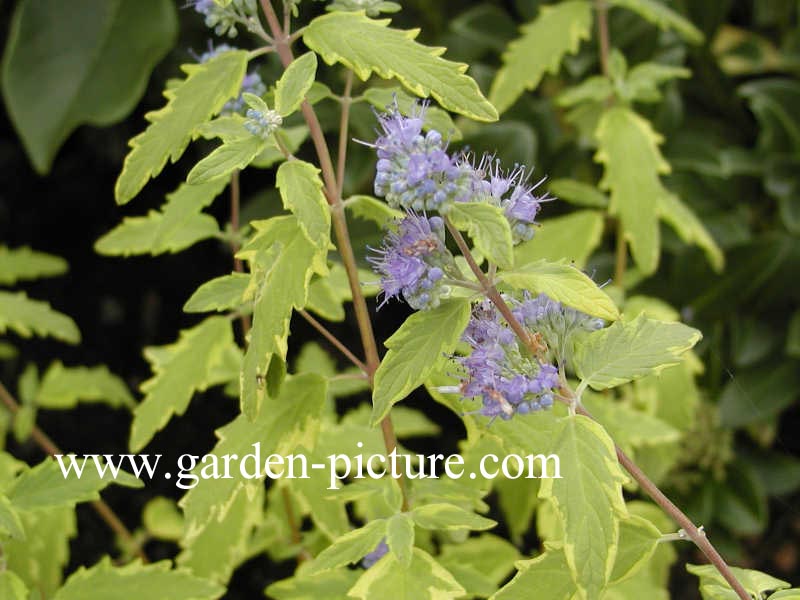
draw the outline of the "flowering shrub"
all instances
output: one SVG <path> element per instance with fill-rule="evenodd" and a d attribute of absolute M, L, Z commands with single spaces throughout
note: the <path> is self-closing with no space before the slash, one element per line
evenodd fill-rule
<path fill-rule="evenodd" d="M 797 260 L 795 80 L 759 78 L 765 69 L 791 69 L 762 36 L 750 40 L 770 58 L 758 66 L 727 47 L 747 34 L 694 6 L 688 16 L 657 0 L 565 0 L 544 5 L 517 3 L 512 17 L 494 4 L 473 3 L 452 22 L 452 52 L 417 42 L 418 32 L 394 25 L 416 14 L 382 0 L 195 0 L 182 7 L 181 20 L 238 44 L 213 43 L 169 72 L 160 106 L 138 119 L 112 193 L 125 206 L 180 174 L 181 180 L 157 210 L 127 216 L 93 243 L 103 257 L 189 253 L 202 241 L 222 247 L 227 268 L 197 260 L 186 269 L 207 279 L 184 294 L 188 327 L 169 324 L 172 342 L 143 348 L 149 371 L 134 397 L 127 381 L 103 367 L 52 362 L 43 372 L 19 362 L 30 335 L 78 345 L 82 336 L 74 319 L 16 288 L 22 281 L 63 275 L 68 265 L 60 258 L 19 245 L 0 248 L 0 304 L 0 356 L 17 386 L 0 384 L 1 428 L 13 442 L 0 455 L 0 598 L 102 599 L 143 597 L 174 600 L 228 597 L 406 599 L 493 598 L 663 598 L 686 583 L 669 575 L 679 561 L 707 599 L 794 599 L 793 584 L 725 561 L 746 563 L 734 542 L 765 527 L 768 496 L 796 489 L 798 462 L 767 449 L 776 437 L 778 414 L 794 400 L 800 330 L 793 288 L 776 286 L 772 275 L 790 273 Z M 79 124 L 107 125 L 132 110 L 154 66 L 173 47 L 177 7 L 169 0 L 86 1 L 86 34 L 63 37 L 77 19 L 69 2 L 19 0 L 4 57 L 3 88 L 9 114 L 37 171 L 47 172 L 61 143 Z M 766 167 L 744 142 L 695 134 L 706 127 L 679 82 L 712 53 L 720 74 L 756 77 L 739 88 L 762 128 L 755 147 L 769 156 Z M 68 411 L 88 402 L 123 409 L 128 462 L 94 454 L 78 469 L 44 432 L 40 411 Z M 714 310 L 760 294 L 762 284 L 795 313 L 789 326 L 762 327 L 765 317 L 722 318 Z M 731 219 L 734 178 L 754 178 L 775 201 L 768 226 Z M 90 502 L 117 543 L 68 558 L 79 504 Z M 199 435 L 172 435 L 173 427 L 192 418 L 203 395 L 230 411 L 209 448 Z M 138 468 L 134 455 L 149 456 L 166 441 L 181 454 L 178 473 Z M 745 393 L 719 384 L 728 336 Z M 717 28 L 722 32 L 706 53 L 689 53 Z M 119 519 L 116 500 L 125 496 L 135 514 Z M 418 17 L 448 16 L 442 6 L 425 5 Z M 734 429 L 758 451 L 740 452 Z M 81 76 L 55 77 L 74 62 Z M 53 458 L 32 455 L 28 441 Z M 51 77 L 53 90 L 32 89 Z M 411 452 L 423 440 L 427 455 Z"/>

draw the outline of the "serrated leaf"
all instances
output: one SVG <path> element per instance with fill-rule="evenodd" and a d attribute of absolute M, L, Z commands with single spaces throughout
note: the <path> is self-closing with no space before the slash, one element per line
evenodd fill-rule
<path fill-rule="evenodd" d="M 668 193 L 659 196 L 658 212 L 661 218 L 669 224 L 683 241 L 689 244 L 695 244 L 703 250 L 712 268 L 717 272 L 721 272 L 725 264 L 724 254 L 702 222 L 689 207 L 685 204 L 674 194 Z"/>
<path fill-rule="evenodd" d="M 140 386 L 146 396 L 134 410 L 129 446 L 132 452 L 138 452 L 150 441 L 155 433 L 164 427 L 173 415 L 182 415 L 186 410 L 195 391 L 204 391 L 209 385 L 212 371 L 223 359 L 225 350 L 233 344 L 231 324 L 227 318 L 214 316 L 207 319 L 193 328 L 182 331 L 177 342 L 166 346 L 145 349 L 145 356 L 151 365 L 154 375 Z"/>
<path fill-rule="evenodd" d="M 406 568 L 390 553 L 364 572 L 349 592 L 348 597 L 364 600 L 376 598 L 392 598 L 398 600 L 451 600 L 464 596 L 465 590 L 445 568 L 426 552 L 414 547 L 411 564 Z"/>
<path fill-rule="evenodd" d="M 522 27 L 522 36 L 510 43 L 507 50 L 503 55 L 503 65 L 498 72 L 493 82 L 489 98 L 501 114 L 512 105 L 525 89 L 533 90 L 546 72 L 557 73 L 564 55 L 578 52 L 581 41 L 590 38 L 593 17 L 591 4 L 583 0 L 570 0 L 559 4 L 541 7 L 536 19 Z"/>
<path fill-rule="evenodd" d="M 384 357 L 375 374 L 374 382 L 372 423 L 376 424 L 388 413 L 392 406 L 425 381 L 443 359 L 445 354 L 453 351 L 470 318 L 470 302 L 465 299 L 452 299 L 443 302 L 438 308 L 414 313 L 403 324 L 384 344 L 390 350 Z"/>
<path fill-rule="evenodd" d="M 253 322 L 249 343 L 242 366 L 241 385 L 241 403 L 243 412 L 252 419 L 257 415 L 265 392 L 262 379 L 268 375 L 270 365 L 274 360 L 285 361 L 290 318 L 293 310 L 304 307 L 307 301 L 309 283 L 314 272 L 325 273 L 319 267 L 326 267 L 327 245 L 323 248 L 310 240 L 295 216 L 283 216 L 264 221 L 252 222 L 258 233 L 237 255 L 250 261 L 254 276 L 255 290 Z"/>
<path fill-rule="evenodd" d="M 635 515 L 631 515 L 627 518 L 620 521 L 618 549 L 616 558 L 610 580 L 611 584 L 620 582 L 631 577 L 649 561 L 655 551 L 661 537 L 661 533 L 655 525 L 646 519 Z"/>
<path fill-rule="evenodd" d="M 469 569 L 474 575 L 470 579 L 475 580 L 474 574 L 478 574 L 483 583 L 488 583 L 489 592 L 481 595 L 489 595 L 495 591 L 500 583 L 506 580 L 514 562 L 520 558 L 520 554 L 515 546 L 503 538 L 490 534 L 483 534 L 476 537 L 471 537 L 461 543 L 448 544 L 442 545 L 442 552 L 437 558 L 440 564 L 450 571 L 468 591 L 473 592 L 462 579 L 465 569 Z"/>
<path fill-rule="evenodd" d="M 664 3 L 657 0 L 610 0 L 610 5 L 623 7 L 635 12 L 645 19 L 665 30 L 674 29 L 687 41 L 694 44 L 701 44 L 704 39 L 704 34 L 687 19 L 674 11 Z"/>
<path fill-rule="evenodd" d="M 653 62 L 642 62 L 633 67 L 618 87 L 618 93 L 622 100 L 629 102 L 658 102 L 663 98 L 658 86 L 677 78 L 687 78 L 691 77 L 691 71 L 683 67 Z"/>
<path fill-rule="evenodd" d="M 608 198 L 594 186 L 576 180 L 565 178 L 551 180 L 548 185 L 549 192 L 554 195 L 559 199 L 581 206 L 597 208 L 605 208 L 608 204 Z"/>
<path fill-rule="evenodd" d="M 543 261 L 538 261 L 510 271 L 504 271 L 499 274 L 500 280 L 520 290 L 526 290 L 534 294 L 542 293 L 554 300 L 591 315 L 610 320 L 619 319 L 619 312 L 611 298 L 597 286 L 594 281 L 578 269 L 568 264 Z"/>
<path fill-rule="evenodd" d="M 407 513 L 398 513 L 388 519 L 386 525 L 386 542 L 389 549 L 396 557 L 399 562 L 405 567 L 410 566 L 411 562 L 415 536 L 414 527 L 414 522 Z"/>
<path fill-rule="evenodd" d="M 611 575 L 617 551 L 619 527 L 619 518 L 627 515 L 621 485 L 625 478 L 618 464 L 613 442 L 600 425 L 585 417 L 578 415 L 564 418 L 559 422 L 550 451 L 560 457 L 562 472 L 568 474 L 561 478 L 542 478 L 538 497 L 551 502 L 560 518 L 564 533 L 564 552 L 574 581 L 588 598 L 597 598 Z"/>
<path fill-rule="evenodd" d="M 384 230 L 392 221 L 403 218 L 404 214 L 400 211 L 389 206 L 384 202 L 371 196 L 363 195 L 356 195 L 350 197 L 344 201 L 345 208 L 351 212 L 356 217 L 374 222 Z"/>
<path fill-rule="evenodd" d="M 60 275 L 68 271 L 68 263 L 61 257 L 33 250 L 26 246 L 12 249 L 5 246 L 0 246 L 0 285 L 12 285 L 21 280 L 30 280 Z"/>
<path fill-rule="evenodd" d="M 55 361 L 50 366 L 41 381 L 35 401 L 37 407 L 51 409 L 72 409 L 80 402 L 98 402 L 105 403 L 113 407 L 133 407 L 134 400 L 125 383 L 119 378 L 111 373 L 106 366 L 88 367 L 64 367 L 60 361 Z"/>
<path fill-rule="evenodd" d="M 681 323 L 656 321 L 641 315 L 632 321 L 619 321 L 606 328 L 588 334 L 576 345 L 573 366 L 581 381 L 580 388 L 584 389 L 588 386 L 598 390 L 606 389 L 662 370 L 667 367 L 681 362 L 683 354 L 697 343 L 703 337 L 699 331 Z"/>
<path fill-rule="evenodd" d="M 275 110 L 284 118 L 296 111 L 304 100 L 314 81 L 317 68 L 317 57 L 312 51 L 297 58 L 291 62 L 276 84 L 275 93 Z"/>
<path fill-rule="evenodd" d="M 388 28 L 389 19 L 373 20 L 360 13 L 334 12 L 314 19 L 304 30 L 303 39 L 306 45 L 317 53 L 330 65 L 340 61 L 364 81 L 374 72 L 385 79 L 396 78 L 411 92 L 421 97 L 432 96 L 446 109 L 480 121 L 497 121 L 497 111 L 484 97 L 475 81 L 464 73 L 468 65 L 450 61 L 440 57 L 444 49 L 427 47 L 415 42 L 419 30 L 402 31 Z"/>
<path fill-rule="evenodd" d="M 545 597 L 549 600 L 573 600 L 577 591 L 577 585 L 567 574 L 570 568 L 567 562 L 565 554 L 560 545 L 545 543 L 545 552 L 533 559 L 518 561 L 515 565 L 518 571 L 514 578 L 503 587 L 495 594 L 491 596 L 490 600 L 529 600 L 530 598 Z"/>
<path fill-rule="evenodd" d="M 174 253 L 219 233 L 219 227 L 216 220 L 212 216 L 202 213 L 202 209 L 210 205 L 226 186 L 227 182 L 223 180 L 217 180 L 198 185 L 183 184 L 176 190 L 167 196 L 167 200 L 159 211 L 150 210 L 146 216 L 126 217 L 121 224 L 97 240 L 94 247 L 98 253 L 110 256 L 124 256 L 144 254 L 159 255 L 167 252 Z"/>
<path fill-rule="evenodd" d="M 380 111 L 390 110 L 395 104 L 402 115 L 411 116 L 414 111 L 415 106 L 419 103 L 418 99 L 408 94 L 399 87 L 374 87 L 366 90 L 363 94 L 364 99 Z M 427 106 L 424 112 L 423 131 L 436 130 L 446 139 L 453 141 L 460 141 L 463 136 L 447 112 L 435 106 Z"/>
<path fill-rule="evenodd" d="M 664 139 L 652 129 L 650 122 L 625 107 L 616 106 L 607 110 L 602 114 L 595 134 L 598 142 L 598 149 L 594 157 L 596 161 L 604 164 L 605 172 L 599 186 L 611 192 L 609 212 L 619 217 L 634 260 L 643 273 L 650 274 L 656 270 L 659 261 L 660 239 L 658 224 L 658 210 L 662 197 L 668 193 L 661 183 L 659 175 L 669 173 L 670 167 L 657 147 Z"/>
<path fill-rule="evenodd" d="M 583 210 L 563 216 L 543 220 L 533 239 L 519 244 L 514 250 L 514 264 L 520 267 L 541 260 L 556 262 L 565 259 L 579 268 L 583 268 L 591 254 L 601 241 L 604 224 L 603 214 L 599 211 Z"/>
<path fill-rule="evenodd" d="M 284 207 L 295 215 L 300 226 L 309 239 L 322 250 L 327 250 L 330 239 L 330 230 L 331 222 L 330 209 L 322 191 L 323 185 L 319 176 L 320 170 L 305 161 L 294 160 L 283 163 L 278 169 L 276 177 L 276 186 L 279 190 Z M 321 270 L 326 269 L 323 264 Z"/>
<path fill-rule="evenodd" d="M 245 136 L 225 142 L 196 164 L 187 176 L 187 183 L 193 185 L 201 184 L 221 178 L 228 178 L 234 171 L 244 169 L 263 151 L 267 143 L 263 138 L 253 135 L 248 135 L 245 130 Z"/>
<path fill-rule="evenodd" d="M 132 111 L 143 93 L 153 68 L 173 45 L 178 30 L 175 8 L 170 0 L 116 0 L 76 0 L 67 4 L 54 0 L 25 1 L 17 4 L 4 54 L 3 67 L 3 94 L 11 117 L 34 167 L 41 175 L 48 171 L 59 148 L 77 126 L 86 123 L 97 126 L 105 126 L 119 121 Z M 47 82 L 48 93 L 43 93 L 42 82 Z"/>
<path fill-rule="evenodd" d="M 558 95 L 555 102 L 560 106 L 565 107 L 571 107 L 587 103 L 602 103 L 608 101 L 612 96 L 614 92 L 614 85 L 609 77 L 599 75 L 588 77 L 576 85 L 567 88 Z"/>
<path fill-rule="evenodd" d="M 185 547 L 191 545 L 194 539 L 202 534 L 213 519 L 221 521 L 229 510 L 238 490 L 246 485 L 245 475 L 255 475 L 255 463 L 259 464 L 259 474 L 251 480 L 263 480 L 265 475 L 263 467 L 266 457 L 274 453 L 283 455 L 296 454 L 298 446 L 314 447 L 320 420 L 319 416 L 327 395 L 327 384 L 325 379 L 315 374 L 304 374 L 295 376 L 288 376 L 276 397 L 266 399 L 265 408 L 253 422 L 242 414 L 215 432 L 219 440 L 204 463 L 198 463 L 192 471 L 186 470 L 178 477 L 189 490 L 178 503 L 183 509 L 186 521 L 186 528 L 181 543 Z M 216 468 L 222 473 L 224 457 L 235 453 L 241 457 L 239 474 L 226 478 L 198 480 L 203 470 Z M 255 455 L 258 447 L 261 460 L 245 461 L 245 455 Z M 245 474 L 240 473 L 243 466 L 247 469 Z"/>
<path fill-rule="evenodd" d="M 204 312 L 215 311 L 220 312 L 237 309 L 244 301 L 244 295 L 252 277 L 249 274 L 235 272 L 228 275 L 220 276 L 202 284 L 192 295 L 183 307 L 184 312 Z"/>
<path fill-rule="evenodd" d="M 455 203 L 447 210 L 447 216 L 456 228 L 468 232 L 478 250 L 487 258 L 501 268 L 510 268 L 513 263 L 513 252 L 511 231 L 509 223 L 502 208 L 481 202 L 467 202 L 463 203 Z"/>
<path fill-rule="evenodd" d="M 171 561 L 166 561 L 145 565 L 138 560 L 121 567 L 111 565 L 110 558 L 106 557 L 91 568 L 81 567 L 69 577 L 63 586 L 54 596 L 52 600 L 128 600 L 135 597 L 147 598 L 151 600 L 213 600 L 220 597 L 225 591 L 224 587 L 211 581 L 197 577 L 187 570 L 181 569 L 171 569 Z"/>
<path fill-rule="evenodd" d="M 483 530 L 490 529 L 496 526 L 496 522 L 464 509 L 454 504 L 444 503 L 432 503 L 415 508 L 410 514 L 415 523 L 420 527 L 426 529 L 452 531 L 457 530 Z"/>
<path fill-rule="evenodd" d="M 359 571 L 343 568 L 323 572 L 312 576 L 301 573 L 291 578 L 272 583 L 265 591 L 269 597 L 278 600 L 340 600 L 346 596 L 348 591 L 359 577 Z"/>
<path fill-rule="evenodd" d="M 340 537 L 318 555 L 311 564 L 305 573 L 311 575 L 359 561 L 376 548 L 386 534 L 387 521 L 382 518 L 368 522 L 365 526 L 351 531 Z"/>
<path fill-rule="evenodd" d="M 76 344 L 80 342 L 81 335 L 74 321 L 69 317 L 52 309 L 47 302 L 30 299 L 23 291 L 15 293 L 0 291 L 0 333 L 4 333 L 10 329 L 23 337 L 30 337 L 34 334 L 41 337 L 51 336 L 69 344 Z"/>
<path fill-rule="evenodd" d="M 132 487 L 143 487 L 143 482 L 123 471 L 119 471 L 115 477 L 110 466 L 98 458 L 100 464 L 107 467 L 103 476 L 99 474 L 97 461 L 78 459 L 82 464 L 82 475 L 78 476 L 73 468 L 65 478 L 60 465 L 56 460 L 47 458 L 40 464 L 22 473 L 6 491 L 7 496 L 15 508 L 28 511 L 45 508 L 49 509 L 62 506 L 73 507 L 77 503 L 98 499 L 100 491 L 112 483 Z M 63 457 L 63 463 L 69 464 L 69 457 Z"/>
<path fill-rule="evenodd" d="M 69 557 L 69 541 L 77 532 L 76 518 L 74 508 L 66 506 L 30 511 L 22 511 L 20 515 L 26 535 L 24 540 L 7 540 L 2 543 L 8 569 L 20 577 L 29 588 L 38 590 L 47 598 L 51 598 L 62 581 L 62 574 Z"/>
<path fill-rule="evenodd" d="M 790 588 L 792 584 L 756 570 L 730 567 L 733 574 L 749 594 L 756 598 L 761 598 L 767 592 Z M 700 565 L 686 564 L 686 571 L 700 578 L 700 586 L 704 598 L 728 598 L 731 587 L 713 565 Z M 719 587 L 722 594 L 707 594 L 706 587 Z M 730 597 L 736 598 L 736 595 Z"/>
<path fill-rule="evenodd" d="M 220 110 L 228 100 L 238 94 L 247 64 L 248 52 L 236 50 L 222 53 L 205 63 L 188 65 L 181 67 L 188 76 L 179 85 L 164 94 L 168 101 L 167 105 L 161 109 L 145 115 L 150 124 L 145 131 L 132 139 L 129 143 L 131 150 L 125 158 L 123 168 L 115 187 L 115 198 L 120 205 L 126 203 L 136 196 L 149 179 L 157 175 L 165 166 L 168 159 L 174 163 L 183 153 L 191 139 L 196 136 L 195 129 Z"/>
<path fill-rule="evenodd" d="M 9 499 L 4 493 L 0 492 L 0 535 L 7 535 L 14 539 L 25 540 L 25 533 L 21 519 L 15 508 Z"/>

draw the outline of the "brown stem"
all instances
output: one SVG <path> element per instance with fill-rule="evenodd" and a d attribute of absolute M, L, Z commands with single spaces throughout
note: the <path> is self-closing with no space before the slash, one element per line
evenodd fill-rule
<path fill-rule="evenodd" d="M 609 34 L 607 13 L 608 9 L 605 0 L 596 0 L 595 4 L 597 16 L 597 25 L 601 68 L 603 73 L 607 78 L 610 74 L 609 64 L 610 44 L 610 38 Z"/>
<path fill-rule="evenodd" d="M 302 539 L 298 522 L 294 510 L 288 488 L 282 486 L 281 493 L 284 506 L 293 544 L 299 545 L 302 543 Z M 300 563 L 310 560 L 312 557 L 307 549 L 301 547 L 300 551 L 297 557 L 297 562 Z"/>
<path fill-rule="evenodd" d="M 689 537 L 705 555 L 737 593 L 742 600 L 752 600 L 733 574 L 728 566 L 708 539 L 689 518 L 668 499 L 663 493 L 619 447 L 615 445 L 618 461 L 650 497 L 672 518 L 684 529 Z M 517 336 L 530 348 L 531 337 L 515 317 L 507 304 L 481 270 L 475 261 L 461 233 L 446 220 L 447 226 L 472 271 L 484 287 L 484 292 L 501 313 Z M 568 401 L 579 414 L 594 419 L 584 408 L 576 404 L 573 397 Z M 571 395 L 571 390 L 564 390 Z"/>
<path fill-rule="evenodd" d="M 337 195 L 341 199 L 343 191 L 348 139 L 350 109 L 352 102 L 352 98 L 353 72 L 348 70 L 347 72 L 344 92 L 341 99 L 341 115 L 340 122 L 339 141 L 337 157 L 337 170 L 336 175 L 337 185 Z"/>
<path fill-rule="evenodd" d="M 134 550 L 136 555 L 144 562 L 148 562 L 148 558 L 140 544 L 108 504 L 102 498 L 91 502 L 91 506 L 112 531 L 121 539 L 126 547 Z M 34 425 L 30 435 L 34 442 L 46 453 L 51 456 L 64 454 L 60 449 L 38 426 Z M 14 416 L 19 411 L 20 406 L 4 385 L 0 382 L 0 399 Z"/>
<path fill-rule="evenodd" d="M 371 320 L 364 295 L 359 282 L 356 259 L 351 245 L 344 208 L 328 146 L 315 111 L 308 101 L 304 99 L 301 109 L 319 160 L 323 178 L 325 196 L 331 208 L 332 219 L 337 246 L 345 268 L 351 292 L 354 310 L 366 359 L 367 373 L 371 385 L 380 360 Z M 293 54 L 290 47 L 291 37 L 282 29 L 270 0 L 260 0 L 262 8 L 275 41 L 276 50 L 285 69 L 293 60 Z M 386 450 L 390 454 L 397 446 L 395 434 L 390 415 L 386 415 L 381 424 Z M 404 479 L 398 477 L 403 496 L 403 507 L 407 506 L 407 496 Z"/>
<path fill-rule="evenodd" d="M 616 236 L 615 263 L 614 277 L 613 280 L 615 285 L 623 287 L 625 274 L 627 265 L 627 250 L 623 227 L 621 220 L 617 219 Z"/>
<path fill-rule="evenodd" d="M 352 363 L 366 374 L 368 373 L 368 367 L 357 357 L 335 336 L 323 325 L 304 309 L 302 309 L 297 312 L 322 335 L 351 361 Z"/>

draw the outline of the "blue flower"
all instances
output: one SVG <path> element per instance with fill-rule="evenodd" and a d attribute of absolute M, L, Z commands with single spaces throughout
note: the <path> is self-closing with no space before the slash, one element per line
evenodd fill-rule
<path fill-rule="evenodd" d="M 371 567 L 376 563 L 386 554 L 388 553 L 389 549 L 384 537 L 379 543 L 374 550 L 369 553 L 362 559 L 361 564 L 366 570 Z"/>
<path fill-rule="evenodd" d="M 217 35 L 221 36 L 226 35 L 232 39 L 238 34 L 237 25 L 246 24 L 248 20 L 254 18 L 257 12 L 256 0 L 233 0 L 226 7 L 222 7 L 212 0 L 192 0 L 188 5 L 194 7 L 195 11 L 201 14 L 205 17 L 204 21 L 206 26 L 214 30 Z"/>
<path fill-rule="evenodd" d="M 464 370 L 459 390 L 465 398 L 480 398 L 483 406 L 476 412 L 493 419 L 498 417 L 507 420 L 518 414 L 525 414 L 549 408 L 553 405 L 554 394 L 560 384 L 558 368 L 527 351 L 491 303 L 487 299 L 474 308 L 472 316 L 462 338 L 471 348 L 470 354 L 457 359 Z"/>
<path fill-rule="evenodd" d="M 391 298 L 402 296 L 414 309 L 425 309 L 437 307 L 443 294 L 448 290 L 444 283 L 445 270 L 453 263 L 453 257 L 444 245 L 444 221 L 439 217 L 428 218 L 409 211 L 406 217 L 397 223 L 398 231 L 388 231 L 381 249 L 374 250 L 375 254 L 368 257 L 373 269 L 382 276 L 381 283 L 383 298 L 381 306 Z"/>

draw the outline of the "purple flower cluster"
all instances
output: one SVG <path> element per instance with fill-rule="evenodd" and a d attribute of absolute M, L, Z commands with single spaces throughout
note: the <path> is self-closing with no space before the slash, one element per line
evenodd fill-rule
<path fill-rule="evenodd" d="M 362 559 L 361 564 L 366 570 L 371 567 L 376 563 L 386 554 L 388 553 L 389 549 L 384 537 L 379 543 L 374 550 L 369 553 Z"/>
<path fill-rule="evenodd" d="M 385 198 L 389 205 L 417 211 L 438 210 L 448 201 L 468 201 L 471 193 L 473 171 L 469 165 L 448 155 L 445 143 L 440 133 L 432 130 L 423 136 L 422 132 L 425 104 L 415 108 L 410 117 L 403 116 L 396 107 L 391 111 L 378 117 L 383 132 L 374 143 L 378 158 L 374 189 L 377 196 Z"/>
<path fill-rule="evenodd" d="M 367 258 L 376 272 L 382 275 L 381 284 L 384 296 L 381 306 L 392 297 L 401 296 L 415 309 L 435 308 L 446 290 L 443 279 L 446 269 L 453 264 L 453 257 L 444 245 L 444 221 L 439 217 L 428 218 L 409 211 L 406 217 L 397 223 L 397 231 L 390 230 L 385 237 L 383 247 Z"/>
<path fill-rule="evenodd" d="M 260 75 L 256 72 L 252 72 L 245 75 L 242 81 L 239 95 L 225 104 L 221 110 L 221 114 L 231 114 L 236 113 L 240 114 L 244 111 L 246 104 L 243 98 L 243 93 L 250 93 L 260 97 L 266 92 L 266 87 Z M 198 62 L 204 63 L 224 52 L 237 49 L 227 44 L 221 44 L 214 47 L 213 44 L 209 44 L 209 49 L 198 57 Z"/>
<path fill-rule="evenodd" d="M 524 414 L 552 407 L 554 399 L 554 391 L 559 387 L 559 374 L 556 366 L 541 361 L 526 350 L 490 302 L 486 300 L 475 308 L 463 338 L 472 348 L 470 355 L 457 359 L 465 371 L 459 391 L 467 398 L 481 397 L 483 405 L 478 413 L 492 418 L 500 417 L 506 421 L 516 414 Z"/>
<path fill-rule="evenodd" d="M 529 185 L 525 168 L 517 166 L 509 172 L 504 172 L 494 157 L 484 156 L 476 165 L 471 163 L 464 154 L 448 154 L 447 145 L 439 132 L 432 130 L 423 135 L 424 114 L 427 104 L 416 105 L 410 116 L 401 115 L 396 105 L 384 114 L 378 116 L 382 131 L 375 143 L 378 159 L 374 184 L 375 195 L 386 199 L 390 206 L 418 211 L 433 210 L 445 213 L 453 202 L 486 202 L 502 207 L 511 227 L 514 244 L 533 238 L 541 202 L 549 198 L 535 196 L 532 191 L 540 184 Z"/>

